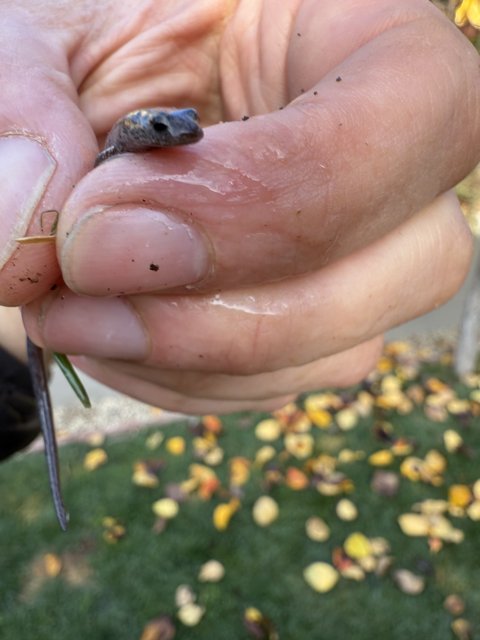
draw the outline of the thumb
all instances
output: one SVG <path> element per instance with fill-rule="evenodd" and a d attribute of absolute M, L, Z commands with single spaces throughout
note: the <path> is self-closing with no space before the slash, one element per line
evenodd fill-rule
<path fill-rule="evenodd" d="M 2 22 L 0 26 L 0 48 L 2 59 L 2 100 L 0 104 L 0 172 L 2 179 L 0 186 L 0 305 L 11 306 L 25 304 L 52 288 L 60 277 L 54 242 L 19 245 L 16 238 L 29 235 L 48 235 L 63 203 L 79 179 L 92 166 L 97 146 L 92 130 L 76 103 L 78 94 L 69 74 L 68 53 L 52 32 L 38 24 L 34 25 L 15 16 Z"/>

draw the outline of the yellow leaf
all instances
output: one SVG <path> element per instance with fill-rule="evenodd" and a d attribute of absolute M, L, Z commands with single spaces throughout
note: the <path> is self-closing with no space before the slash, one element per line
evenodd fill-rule
<path fill-rule="evenodd" d="M 352 501 L 345 498 L 339 501 L 336 506 L 336 511 L 337 515 L 341 520 L 346 521 L 351 521 L 355 520 L 358 516 L 358 512 L 357 508 Z"/>
<path fill-rule="evenodd" d="M 247 621 L 254 622 L 259 622 L 262 618 L 263 617 L 261 611 L 254 607 L 248 607 L 245 611 L 244 616 Z"/>
<path fill-rule="evenodd" d="M 351 408 L 345 408 L 337 412 L 335 416 L 335 420 L 339 428 L 343 431 L 348 431 L 352 429 L 357 426 L 358 420 L 358 414 Z"/>
<path fill-rule="evenodd" d="M 450 505 L 464 509 L 472 500 L 472 494 L 470 488 L 466 485 L 460 484 L 456 484 L 449 487 L 448 496 L 448 501 Z"/>
<path fill-rule="evenodd" d="M 365 458 L 365 452 L 360 450 L 353 450 L 346 448 L 341 450 L 338 454 L 338 464 L 347 464 L 362 460 Z"/>
<path fill-rule="evenodd" d="M 125 527 L 114 518 L 109 516 L 103 518 L 102 524 L 105 528 L 103 535 L 104 540 L 110 544 L 115 544 L 125 536 L 126 532 Z"/>
<path fill-rule="evenodd" d="M 480 519 L 480 502 L 479 500 L 475 500 L 468 506 L 467 510 L 467 514 L 470 519 L 474 521 L 479 521 Z"/>
<path fill-rule="evenodd" d="M 176 588 L 175 595 L 175 602 L 176 606 L 180 608 L 188 604 L 190 604 L 196 601 L 196 596 L 192 588 L 187 584 L 181 584 Z"/>
<path fill-rule="evenodd" d="M 459 640 L 473 640 L 473 631 L 472 626 L 469 621 L 463 618 L 457 618 L 456 620 L 452 621 L 451 626 L 452 631 L 455 636 Z"/>
<path fill-rule="evenodd" d="M 368 461 L 372 466 L 388 466 L 393 462 L 394 458 L 393 453 L 387 449 L 383 449 L 373 453 L 369 456 Z"/>
<path fill-rule="evenodd" d="M 415 482 L 420 480 L 421 474 L 421 469 L 423 465 L 423 462 L 419 457 L 409 456 L 403 460 L 400 466 L 400 471 L 403 476 L 410 480 Z"/>
<path fill-rule="evenodd" d="M 445 449 L 450 453 L 455 453 L 463 444 L 463 438 L 458 432 L 453 429 L 447 429 L 443 435 L 443 444 L 445 445 Z"/>
<path fill-rule="evenodd" d="M 425 515 L 429 516 L 434 515 L 440 515 L 444 513 L 448 510 L 448 503 L 446 500 L 436 499 L 426 499 L 422 501 L 413 505 L 413 510 L 418 511 Z"/>
<path fill-rule="evenodd" d="M 206 453 L 203 459 L 206 464 L 213 466 L 218 466 L 223 460 L 224 456 L 224 452 L 222 448 L 218 446 L 216 446 Z"/>
<path fill-rule="evenodd" d="M 462 531 L 453 527 L 449 520 L 443 516 L 435 516 L 431 518 L 429 531 L 429 535 L 435 538 L 438 538 L 443 541 L 458 544 L 463 541 L 464 535 Z"/>
<path fill-rule="evenodd" d="M 287 433 L 284 439 L 285 449 L 297 459 L 304 459 L 312 455 L 314 444 L 313 437 L 307 433 L 292 433 Z"/>
<path fill-rule="evenodd" d="M 363 534 L 359 532 L 355 532 L 348 536 L 344 543 L 344 550 L 350 558 L 357 560 L 372 555 L 372 547 L 367 537 Z"/>
<path fill-rule="evenodd" d="M 230 484 L 237 486 L 241 486 L 245 484 L 248 480 L 250 476 L 250 461 L 244 457 L 238 456 L 232 458 L 229 465 L 230 467 Z"/>
<path fill-rule="evenodd" d="M 400 527 L 405 535 L 413 537 L 422 536 L 427 536 L 429 532 L 429 522 L 428 517 L 422 514 L 407 513 L 399 516 L 398 521 Z"/>
<path fill-rule="evenodd" d="M 305 581 L 308 583 L 311 588 L 320 593 L 325 593 L 334 588 L 337 583 L 339 578 L 339 574 L 337 570 L 329 564 L 322 562 L 316 562 L 306 567 L 303 573 Z"/>
<path fill-rule="evenodd" d="M 83 461 L 83 465 L 86 470 L 91 471 L 95 470 L 107 462 L 108 458 L 107 453 L 102 448 L 98 448 L 92 450 L 87 453 Z"/>
<path fill-rule="evenodd" d="M 179 507 L 178 503 L 174 500 L 170 498 L 164 498 L 160 499 L 153 503 L 152 507 L 153 511 L 158 517 L 166 519 L 172 519 L 177 515 L 179 511 Z"/>
<path fill-rule="evenodd" d="M 255 503 L 252 512 L 253 518 L 257 525 L 264 527 L 271 525 L 278 517 L 279 513 L 279 507 L 275 500 L 269 496 L 260 496 Z"/>
<path fill-rule="evenodd" d="M 462 0 L 462 1 L 455 11 L 455 23 L 460 27 L 464 27 L 468 22 L 477 29 L 480 29 L 480 3 L 476 0 Z"/>
<path fill-rule="evenodd" d="M 421 576 L 416 575 L 409 571 L 404 569 L 400 569 L 394 572 L 394 579 L 397 585 L 403 593 L 410 595 L 418 595 L 423 592 L 425 585 L 425 579 Z"/>
<path fill-rule="evenodd" d="M 365 579 L 365 571 L 357 564 L 351 563 L 353 564 L 348 565 L 341 569 L 340 573 L 341 573 L 342 577 L 359 582 Z"/>
<path fill-rule="evenodd" d="M 222 531 L 226 530 L 232 517 L 239 507 L 240 503 L 238 499 L 233 499 L 228 503 L 222 503 L 216 506 L 213 513 L 213 523 L 215 527 L 218 531 Z"/>
<path fill-rule="evenodd" d="M 464 399 L 454 398 L 447 403 L 447 410 L 453 415 L 459 415 L 468 413 L 470 409 L 470 404 L 468 400 Z"/>
<path fill-rule="evenodd" d="M 149 470 L 145 463 L 139 463 L 135 465 L 134 470 L 132 477 L 132 481 L 135 485 L 147 488 L 153 488 L 158 486 L 159 482 L 158 478 L 154 473 Z"/>
<path fill-rule="evenodd" d="M 258 423 L 255 429 L 255 435 L 257 439 L 267 442 L 271 442 L 277 440 L 280 436 L 282 432 L 281 426 L 278 420 L 274 419 L 267 419 Z"/>
<path fill-rule="evenodd" d="M 447 462 L 445 458 L 442 454 L 435 450 L 430 450 L 425 457 L 425 463 L 433 473 L 437 474 L 441 474 L 445 471 L 447 466 Z"/>
<path fill-rule="evenodd" d="M 186 626 L 192 627 L 197 625 L 199 623 L 205 612 L 205 608 L 195 603 L 190 603 L 183 606 L 178 610 L 177 615 L 178 619 Z"/>
<path fill-rule="evenodd" d="M 323 394 L 319 394 L 317 395 L 312 395 L 306 398 L 305 403 L 305 410 L 308 417 L 313 424 L 318 427 L 324 429 L 328 428 L 332 422 L 332 414 L 327 410 L 329 406 L 327 402 L 325 402 L 325 398 Z"/>
<path fill-rule="evenodd" d="M 219 561 L 215 560 L 210 560 L 202 565 L 199 572 L 198 579 L 201 582 L 218 582 L 224 578 L 225 572 L 225 568 Z"/>
<path fill-rule="evenodd" d="M 53 553 L 46 553 L 43 557 L 43 561 L 45 573 L 48 577 L 54 577 L 58 576 L 62 568 L 62 562 L 59 556 Z"/>
<path fill-rule="evenodd" d="M 145 446 L 150 450 L 154 450 L 158 448 L 161 444 L 163 442 L 164 438 L 165 437 L 163 433 L 159 431 L 157 431 L 148 436 L 148 437 L 145 442 Z"/>
<path fill-rule="evenodd" d="M 168 452 L 172 455 L 178 456 L 184 454 L 186 446 L 185 439 L 180 436 L 175 436 L 170 438 L 166 442 L 165 447 Z"/>
<path fill-rule="evenodd" d="M 328 526 L 323 519 L 314 516 L 307 519 L 305 524 L 307 536 L 312 540 L 318 542 L 322 542 L 327 541 L 330 536 L 330 530 Z"/>
<path fill-rule="evenodd" d="M 269 445 L 265 445 L 260 448 L 257 452 L 255 458 L 254 464 L 260 467 L 264 466 L 267 462 L 271 461 L 276 455 L 276 450 L 273 446 Z"/>

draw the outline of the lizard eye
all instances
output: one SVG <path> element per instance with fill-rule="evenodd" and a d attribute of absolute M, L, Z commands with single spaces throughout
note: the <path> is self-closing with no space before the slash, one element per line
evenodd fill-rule
<path fill-rule="evenodd" d="M 168 128 L 168 126 L 167 125 L 163 123 L 158 121 L 154 121 L 153 123 L 153 127 L 155 131 L 160 132 L 166 131 Z"/>

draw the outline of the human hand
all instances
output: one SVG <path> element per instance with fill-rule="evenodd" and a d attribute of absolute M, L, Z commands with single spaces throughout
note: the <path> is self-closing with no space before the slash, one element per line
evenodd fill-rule
<path fill-rule="evenodd" d="M 131 8 L 99 3 L 91 17 L 76 3 L 65 16 L 56 6 L 42 7 L 42 17 L 25 8 L 38 27 L 28 52 L 18 35 L 32 37 L 22 21 L 13 32 L 25 61 L 12 72 L 11 91 L 2 107 L 4 131 L 24 131 L 43 139 L 58 163 L 33 216 L 31 207 L 20 225 L 17 214 L 7 230 L 9 239 L 38 232 L 40 210 L 62 208 L 56 250 L 66 286 L 38 299 L 57 279 L 50 246 L 30 245 L 7 257 L 0 282 L 6 305 L 31 301 L 23 315 L 33 340 L 58 351 L 82 354 L 77 362 L 95 377 L 142 400 L 172 409 L 198 413 L 278 405 L 300 390 L 355 382 L 371 368 L 379 352 L 382 331 L 442 304 L 458 288 L 469 265 L 471 242 L 454 197 L 446 193 L 478 160 L 479 128 L 478 56 L 430 4 L 417 0 L 374 2 L 370 8 L 353 2 L 294 1 L 232 4 L 211 0 L 158 7 L 149 1 Z M 114 159 L 88 174 L 69 196 L 72 186 L 92 167 L 97 147 L 116 118 L 136 107 L 153 105 L 198 107 L 203 124 L 212 124 L 199 145 Z M 18 281 L 26 269 L 39 282 Z M 2 139 L 9 151 L 14 136 Z M 13 167 L 25 171 L 33 160 Z"/>

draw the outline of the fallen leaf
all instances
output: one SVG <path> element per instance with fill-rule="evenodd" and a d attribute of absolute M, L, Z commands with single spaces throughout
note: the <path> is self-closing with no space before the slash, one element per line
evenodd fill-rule
<path fill-rule="evenodd" d="M 258 526 L 265 527 L 269 526 L 278 518 L 279 512 L 279 508 L 277 502 L 269 496 L 260 496 L 254 504 L 252 512 L 253 518 L 255 522 Z"/>
<path fill-rule="evenodd" d="M 46 576 L 52 578 L 58 576 L 62 569 L 62 562 L 60 558 L 57 554 L 51 553 L 46 553 L 43 557 L 44 568 Z"/>
<path fill-rule="evenodd" d="M 466 512 L 468 517 L 473 521 L 479 521 L 480 519 L 480 500 L 474 500 L 467 508 Z"/>
<path fill-rule="evenodd" d="M 354 503 L 348 499 L 344 498 L 339 501 L 336 506 L 336 513 L 340 520 L 347 521 L 351 521 L 355 520 L 358 516 L 358 510 Z"/>
<path fill-rule="evenodd" d="M 408 513 L 398 516 L 398 522 L 402 531 L 405 535 L 413 537 L 422 536 L 427 536 L 429 532 L 430 524 L 427 516 L 423 514 Z"/>
<path fill-rule="evenodd" d="M 463 599 L 459 595 L 455 594 L 449 594 L 445 599 L 443 604 L 445 609 L 453 616 L 459 616 L 463 614 L 465 610 L 465 603 Z"/>
<path fill-rule="evenodd" d="M 279 640 L 278 634 L 271 620 L 265 616 L 255 607 L 250 607 L 245 610 L 243 618 L 244 625 L 251 636 L 257 640 Z"/>
<path fill-rule="evenodd" d="M 159 480 L 156 474 L 153 470 L 149 468 L 148 464 L 144 462 L 137 462 L 134 466 L 134 470 L 132 476 L 132 481 L 135 485 L 147 488 L 154 488 L 158 486 Z"/>
<path fill-rule="evenodd" d="M 83 465 L 86 470 L 91 471 L 95 470 L 106 463 L 108 459 L 105 449 L 97 448 L 90 451 L 86 454 L 84 458 Z"/>
<path fill-rule="evenodd" d="M 449 429 L 444 432 L 443 437 L 444 445 L 446 449 L 449 453 L 453 453 L 457 451 L 462 447 L 463 443 L 463 439 L 460 434 L 456 431 L 452 429 Z"/>
<path fill-rule="evenodd" d="M 205 608 L 199 605 L 194 603 L 190 603 L 183 606 L 178 610 L 177 615 L 178 619 L 186 626 L 192 627 L 197 625 L 201 620 L 205 612 Z"/>
<path fill-rule="evenodd" d="M 254 461 L 255 466 L 262 467 L 267 463 L 274 459 L 277 454 L 276 450 L 273 446 L 269 445 L 262 446 L 257 452 Z"/>
<path fill-rule="evenodd" d="M 204 459 L 203 457 L 205 463 L 211 466 L 217 466 L 221 464 L 224 458 L 224 452 L 222 448 L 218 446 L 216 446 L 205 454 Z"/>
<path fill-rule="evenodd" d="M 123 538 L 126 534 L 126 528 L 117 520 L 110 516 L 104 517 L 102 523 L 104 528 L 103 537 L 106 542 L 110 544 L 114 544 Z"/>
<path fill-rule="evenodd" d="M 350 408 L 346 408 L 338 411 L 335 415 L 335 421 L 339 428 L 343 431 L 348 431 L 356 427 L 358 422 L 358 414 L 354 409 Z"/>
<path fill-rule="evenodd" d="M 201 582 L 218 582 L 224 578 L 225 572 L 225 568 L 219 561 L 212 559 L 202 565 L 199 572 L 198 579 Z"/>
<path fill-rule="evenodd" d="M 174 640 L 176 631 L 174 625 L 170 617 L 166 616 L 162 616 L 148 622 L 144 628 L 140 640 Z"/>
<path fill-rule="evenodd" d="M 452 631 L 458 640 L 473 640 L 473 630 L 471 625 L 469 621 L 463 618 L 459 618 L 451 622 Z"/>
<path fill-rule="evenodd" d="M 309 481 L 308 477 L 304 472 L 300 470 L 295 467 L 288 467 L 285 477 L 285 483 L 290 489 L 298 491 L 304 489 L 309 486 Z"/>
<path fill-rule="evenodd" d="M 330 535 L 330 530 L 328 526 L 324 520 L 318 517 L 313 516 L 308 519 L 305 524 L 306 532 L 307 536 L 312 540 L 318 542 L 323 542 L 329 539 Z"/>
<path fill-rule="evenodd" d="M 180 436 L 175 436 L 168 439 L 165 444 L 165 449 L 172 455 L 179 456 L 185 453 L 186 443 L 184 438 Z"/>
<path fill-rule="evenodd" d="M 353 580 L 359 582 L 365 579 L 366 575 L 364 570 L 357 564 L 352 564 L 341 570 L 341 576 L 347 579 Z"/>
<path fill-rule="evenodd" d="M 222 423 L 219 417 L 215 415 L 205 415 L 202 419 L 202 424 L 206 430 L 216 435 L 221 435 L 223 428 Z"/>
<path fill-rule="evenodd" d="M 247 458 L 239 456 L 235 456 L 229 461 L 230 481 L 231 485 L 239 486 L 243 486 L 248 480 L 250 476 L 250 470 L 251 462 Z"/>
<path fill-rule="evenodd" d="M 295 433 L 291 432 L 286 434 L 284 441 L 285 449 L 297 459 L 304 459 L 312 455 L 314 444 L 314 438 L 308 433 Z"/>
<path fill-rule="evenodd" d="M 338 454 L 338 464 L 348 464 L 362 460 L 365 458 L 365 452 L 360 450 L 353 450 L 346 448 L 341 450 Z"/>
<path fill-rule="evenodd" d="M 154 502 L 152 506 L 153 512 L 159 517 L 168 520 L 173 518 L 177 515 L 179 511 L 179 507 L 178 503 L 174 500 L 170 498 L 163 498 Z"/>
<path fill-rule="evenodd" d="M 370 455 L 368 459 L 369 464 L 373 466 L 387 466 L 391 464 L 394 460 L 393 452 L 387 449 L 383 449 L 375 452 Z"/>
<path fill-rule="evenodd" d="M 400 569 L 395 571 L 393 575 L 394 581 L 402 592 L 409 595 L 418 595 L 423 592 L 425 585 L 425 579 L 421 576 L 419 576 L 406 569 Z"/>
<path fill-rule="evenodd" d="M 303 573 L 305 581 L 308 583 L 311 588 L 320 593 L 325 593 L 333 589 L 337 583 L 339 578 L 339 573 L 334 567 L 327 563 L 323 562 L 315 562 L 306 567 Z"/>
<path fill-rule="evenodd" d="M 470 489 L 467 485 L 461 484 L 454 484 L 449 487 L 448 494 L 448 501 L 450 506 L 459 507 L 463 509 L 468 506 L 472 500 L 472 493 Z"/>
<path fill-rule="evenodd" d="M 158 448 L 162 443 L 165 437 L 161 431 L 156 431 L 148 436 L 145 442 L 146 448 L 150 450 L 154 450 Z"/>
<path fill-rule="evenodd" d="M 176 588 L 175 595 L 175 603 L 178 608 L 183 607 L 196 601 L 196 596 L 193 590 L 190 586 L 185 584 L 181 584 Z"/>
<path fill-rule="evenodd" d="M 356 532 L 349 535 L 345 541 L 343 546 L 346 553 L 351 559 L 358 560 L 364 558 L 372 554 L 372 547 L 368 538 L 363 534 L 359 532 Z"/>
<path fill-rule="evenodd" d="M 444 473 L 447 467 L 447 462 L 445 457 L 441 453 L 436 450 L 429 450 L 425 456 L 425 462 L 431 471 L 436 474 L 440 474 Z"/>
<path fill-rule="evenodd" d="M 240 501 L 235 498 L 226 503 L 222 503 L 216 506 L 213 513 L 213 523 L 215 527 L 218 531 L 225 531 L 229 524 L 231 519 L 240 506 Z"/>
<path fill-rule="evenodd" d="M 372 490 L 379 495 L 386 497 L 394 497 L 398 492 L 400 484 L 400 480 L 398 474 L 392 471 L 376 470 L 372 478 L 371 485 Z"/>
<path fill-rule="evenodd" d="M 281 436 L 282 430 L 281 426 L 278 420 L 272 418 L 264 420 L 258 423 L 255 429 L 255 434 L 256 438 L 262 441 L 267 442 L 271 442 L 277 440 Z"/>

